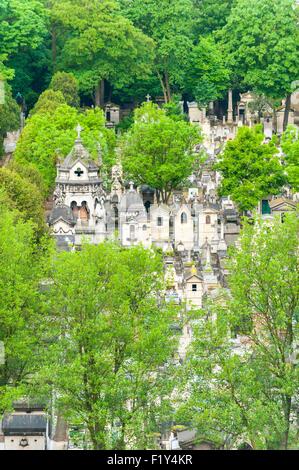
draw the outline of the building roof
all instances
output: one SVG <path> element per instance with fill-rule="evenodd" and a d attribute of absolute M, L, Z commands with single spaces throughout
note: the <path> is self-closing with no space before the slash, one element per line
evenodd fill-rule
<path fill-rule="evenodd" d="M 99 168 L 92 159 L 90 154 L 83 144 L 81 138 L 77 138 L 73 147 L 71 151 L 64 160 L 62 164 L 61 165 L 62 168 L 72 168 L 73 165 L 78 161 L 80 161 L 85 164 L 88 169 L 92 169 L 96 170 Z"/>
<path fill-rule="evenodd" d="M 198 281 L 202 282 L 203 280 L 204 279 L 197 274 L 192 274 L 190 275 L 187 277 L 186 277 L 185 281 L 188 282 L 192 281 L 193 278 L 194 280 L 194 281 L 198 282 Z"/>
<path fill-rule="evenodd" d="M 124 212 L 131 211 L 137 212 L 144 211 L 145 211 L 145 209 L 142 198 L 141 197 L 137 191 L 133 189 L 131 189 L 125 193 L 122 197 L 120 203 L 120 211 Z"/>
<path fill-rule="evenodd" d="M 281 198 L 277 198 L 270 201 L 269 204 L 271 209 L 274 209 L 282 205 L 286 205 L 290 206 L 295 209 L 297 204 L 293 201 L 284 197 L 279 197 Z"/>
<path fill-rule="evenodd" d="M 234 221 L 234 222 L 238 220 L 238 214 L 236 210 L 237 209 L 231 208 L 225 208 L 223 212 L 224 216 L 227 221 Z"/>
<path fill-rule="evenodd" d="M 65 205 L 61 205 L 53 208 L 51 212 L 48 217 L 48 221 L 49 225 L 52 225 L 60 219 L 64 220 L 67 224 L 74 226 L 76 225 L 76 219 L 71 208 Z"/>
<path fill-rule="evenodd" d="M 218 204 L 209 203 L 204 206 L 203 211 L 205 213 L 218 213 L 220 208 Z"/>
<path fill-rule="evenodd" d="M 45 414 L 37 414 L 25 413 L 16 414 L 12 413 L 4 416 L 2 423 L 2 428 L 4 435 L 12 435 L 36 433 L 45 433 L 47 429 L 47 418 Z"/>

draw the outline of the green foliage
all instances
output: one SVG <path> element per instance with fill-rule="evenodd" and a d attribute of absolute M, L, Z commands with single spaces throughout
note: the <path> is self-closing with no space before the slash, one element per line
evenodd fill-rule
<path fill-rule="evenodd" d="M 194 340 L 189 353 L 189 358 L 182 372 L 190 394 L 189 400 L 182 404 L 178 417 L 181 422 L 188 422 L 198 430 L 199 435 L 229 449 L 234 448 L 244 441 L 256 449 L 298 448 L 295 423 L 292 416 L 296 409 L 299 390 L 299 368 L 293 352 L 299 339 L 298 309 L 299 305 L 298 234 L 299 220 L 295 213 L 286 215 L 283 225 L 278 217 L 273 223 L 257 220 L 255 224 L 245 224 L 239 247 L 231 255 L 229 266 L 229 281 L 230 295 L 223 297 L 220 303 L 215 302 L 200 316 L 194 329 Z M 235 348 L 232 334 L 244 327 L 244 318 L 250 319 L 251 326 L 241 338 L 242 350 Z"/>
<path fill-rule="evenodd" d="M 105 79 L 116 87 L 120 87 L 148 74 L 152 60 L 152 41 L 133 26 L 131 22 L 120 14 L 117 3 L 111 0 L 105 0 L 101 2 L 94 0 L 69 0 L 61 1 L 54 0 L 52 4 L 51 15 L 60 39 L 63 38 L 63 44 L 59 56 L 59 66 L 74 73 L 79 80 L 81 92 L 92 93 L 99 88 L 100 82 Z"/>
<path fill-rule="evenodd" d="M 280 163 L 277 153 L 277 149 L 273 141 L 267 144 L 263 144 L 264 137 L 260 125 L 252 129 L 245 127 L 240 128 L 235 139 L 227 143 L 221 159 L 214 167 L 222 173 L 222 179 L 219 191 L 220 196 L 230 195 L 241 211 L 246 211 L 254 209 L 262 198 L 279 193 L 286 180 L 283 169 Z"/>
<path fill-rule="evenodd" d="M 282 149 L 285 155 L 286 173 L 287 171 L 288 182 L 294 191 L 299 191 L 299 146 L 298 131 L 295 127 L 289 126 L 282 136 L 281 143 Z"/>
<path fill-rule="evenodd" d="M 4 104 L 0 104 L 0 155 L 2 154 L 3 148 L 2 149 L 3 140 L 6 136 L 7 132 L 11 131 L 15 131 L 19 129 L 20 125 L 20 110 L 15 100 L 13 99 L 10 88 L 5 84 L 5 100 Z"/>
<path fill-rule="evenodd" d="M 29 163 L 35 166 L 40 172 L 43 178 L 47 193 L 52 189 L 56 175 L 56 166 L 57 158 L 64 158 L 69 153 L 73 146 L 76 137 L 76 133 L 75 129 L 78 123 L 83 127 L 82 138 L 84 143 L 95 159 L 98 157 L 98 143 L 100 143 L 103 153 L 103 170 L 107 173 L 114 161 L 113 152 L 115 140 L 115 134 L 111 131 L 105 128 L 105 120 L 102 111 L 98 109 L 91 109 L 81 112 L 65 104 L 60 105 L 60 100 L 63 99 L 61 92 L 56 92 L 49 90 L 43 94 L 43 100 L 38 102 L 34 110 L 36 112 L 28 119 L 17 146 L 15 154 L 15 159 L 19 164 Z M 53 95 L 58 98 L 58 102 L 54 103 L 50 97 Z"/>
<path fill-rule="evenodd" d="M 27 165 L 17 163 L 14 159 L 7 164 L 8 169 L 13 171 L 14 172 L 19 174 L 22 178 L 26 179 L 32 184 L 36 186 L 41 194 L 41 195 L 45 194 L 45 187 L 43 179 L 40 172 L 38 170 L 33 164 L 27 163 L 25 164 Z"/>
<path fill-rule="evenodd" d="M 14 76 L 14 71 L 13 69 L 9 69 L 4 63 L 6 62 L 7 58 L 7 54 L 0 54 L 0 80 L 9 80 L 13 78 Z"/>
<path fill-rule="evenodd" d="M 34 49 L 41 43 L 43 35 L 46 33 L 46 11 L 42 3 L 38 0 L 2 0 L 0 8 L 0 31 L 1 53 L 10 54 L 18 52 L 22 48 L 30 47 Z"/>
<path fill-rule="evenodd" d="M 39 334 L 39 326 L 42 319 L 42 307 L 40 302 L 39 283 L 43 275 L 43 267 L 46 245 L 44 241 L 37 248 L 34 228 L 31 222 L 24 222 L 17 212 L 6 209 L 5 200 L 1 192 L 0 201 L 0 282 L 1 295 L 0 310 L 0 339 L 3 343 L 5 350 L 5 363 L 0 365 L 0 415 L 11 407 L 13 401 L 24 396 L 26 393 L 30 376 L 36 372 L 40 361 L 41 345 Z"/>
<path fill-rule="evenodd" d="M 225 55 L 223 49 L 219 44 L 217 44 L 212 36 L 201 37 L 198 43 L 193 49 L 189 57 L 189 66 L 186 78 L 186 84 L 190 91 L 195 97 L 196 100 L 200 105 L 205 106 L 211 101 L 219 99 L 228 88 L 230 76 L 230 72 L 225 63 Z"/>
<path fill-rule="evenodd" d="M 74 75 L 70 73 L 62 72 L 56 72 L 52 78 L 49 88 L 55 91 L 55 92 L 60 91 L 64 97 L 66 103 L 70 106 L 79 107 L 80 103 L 79 92 L 79 87 L 78 82 Z"/>
<path fill-rule="evenodd" d="M 195 26 L 197 35 L 208 35 L 219 30 L 224 27 L 227 21 L 230 14 L 232 8 L 235 4 L 237 0 L 193 0 L 195 13 L 196 22 Z"/>
<path fill-rule="evenodd" d="M 39 235 L 43 232 L 45 228 L 43 208 L 42 206 L 43 200 L 42 196 L 36 185 L 30 182 L 27 178 L 23 177 L 15 171 L 7 168 L 0 168 L 0 186 L 4 191 L 7 196 L 7 206 L 11 209 L 18 210 L 19 214 L 21 220 L 30 221 L 34 225 L 36 230 Z"/>
<path fill-rule="evenodd" d="M 164 202 L 168 201 L 172 191 L 180 185 L 191 173 L 196 161 L 194 153 L 194 146 L 200 142 L 201 138 L 199 130 L 190 124 L 181 120 L 173 120 L 171 117 L 167 116 L 165 111 L 160 109 L 151 103 L 146 103 L 136 110 L 134 125 L 125 137 L 123 155 L 123 166 L 128 177 L 133 179 L 138 184 L 147 184 L 156 189 L 158 198 Z"/>
<path fill-rule="evenodd" d="M 71 425 L 84 425 L 88 431 L 90 443 L 94 449 L 146 448 L 152 445 L 151 436 L 171 406 L 168 398 L 174 386 L 170 360 L 177 347 L 177 338 L 169 327 L 178 314 L 172 306 L 164 303 L 160 295 L 163 284 L 163 268 L 161 257 L 139 246 L 126 251 L 116 244 L 106 243 L 98 246 L 84 245 L 81 252 L 61 253 L 53 259 L 51 280 L 53 286 L 46 294 L 49 324 L 49 340 L 55 339 L 44 358 L 45 367 L 41 378 L 56 389 L 58 408 Z"/>
<path fill-rule="evenodd" d="M 171 101 L 168 101 L 170 102 L 164 104 L 163 108 L 166 113 L 166 115 L 170 117 L 174 120 L 181 121 L 181 120 L 185 121 L 187 120 L 187 116 L 183 113 L 181 105 L 179 102 L 180 101 L 178 96 L 173 96 Z"/>
<path fill-rule="evenodd" d="M 283 98 L 292 91 L 292 82 L 298 78 L 298 66 L 299 56 L 298 43 L 299 39 L 298 20 L 298 9 L 294 4 L 294 0 L 278 0 L 270 3 L 266 0 L 254 0 L 250 3 L 246 0 L 238 0 L 230 15 L 226 25 L 220 33 L 229 55 L 229 61 L 234 71 L 234 75 L 246 86 L 253 87 L 257 92 L 273 98 Z"/>
<path fill-rule="evenodd" d="M 34 113 L 46 114 L 50 114 L 56 111 L 59 106 L 66 104 L 66 101 L 61 91 L 55 91 L 49 88 L 40 95 L 38 100 L 30 114 L 31 117 Z"/>
<path fill-rule="evenodd" d="M 14 77 L 11 83 L 13 94 L 15 96 L 19 93 L 21 93 L 25 100 L 28 111 L 31 110 L 41 94 L 47 87 L 51 77 L 51 56 L 48 41 L 46 40 L 35 49 L 27 48 L 21 50 L 12 56 L 7 61 L 7 66 L 11 67 L 14 71 Z"/>
<path fill-rule="evenodd" d="M 134 119 L 133 112 L 130 112 L 130 114 L 121 119 L 120 123 L 116 126 L 117 131 L 119 130 L 122 132 L 126 131 L 131 128 L 134 122 Z"/>
<path fill-rule="evenodd" d="M 155 46 L 155 63 L 154 72 L 158 76 L 166 103 L 171 100 L 173 92 L 184 88 L 184 82 L 186 70 L 189 60 L 189 56 L 193 43 L 193 35 L 194 13 L 193 4 L 192 0 L 161 0 L 158 2 L 155 0 L 136 0 L 133 2 L 122 0 L 120 2 L 124 14 L 133 21 L 134 25 L 141 29 L 147 35 L 154 40 Z"/>

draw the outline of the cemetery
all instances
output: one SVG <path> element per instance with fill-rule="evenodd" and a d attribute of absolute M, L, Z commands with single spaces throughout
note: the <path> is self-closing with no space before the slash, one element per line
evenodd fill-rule
<path fill-rule="evenodd" d="M 294 0 L 231 0 L 224 2 L 217 0 L 112 0 L 8 0 L 0 11 L 0 450 L 70 451 L 177 450 L 299 450 L 299 268 L 298 263 L 299 203 L 299 61 L 298 2 Z"/>

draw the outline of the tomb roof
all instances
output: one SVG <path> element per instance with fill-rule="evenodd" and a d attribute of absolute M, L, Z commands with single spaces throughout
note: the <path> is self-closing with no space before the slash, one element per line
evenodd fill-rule
<path fill-rule="evenodd" d="M 18 413 L 14 414 L 5 415 L 2 422 L 2 429 L 4 434 L 16 435 L 25 433 L 29 434 L 33 432 L 36 433 L 45 433 L 47 429 L 47 419 L 44 413 L 39 414 L 23 413 Z"/>
<path fill-rule="evenodd" d="M 95 163 L 92 158 L 88 150 L 84 147 L 81 137 L 78 137 L 75 141 L 75 143 L 72 149 L 65 159 L 61 165 L 62 168 L 70 168 L 79 160 L 86 165 L 88 169 L 92 169 L 96 170 L 99 168 Z"/>
<path fill-rule="evenodd" d="M 62 205 L 54 207 L 48 218 L 48 221 L 49 225 L 53 225 L 54 223 L 60 219 L 62 219 L 67 223 L 71 225 L 75 225 L 76 223 L 76 219 L 71 208 L 65 205 Z"/>
<path fill-rule="evenodd" d="M 270 201 L 269 204 L 271 209 L 277 208 L 278 206 L 285 205 L 291 206 L 294 208 L 296 208 L 297 203 L 293 201 L 284 197 L 279 197 L 281 198 L 277 198 Z"/>
<path fill-rule="evenodd" d="M 145 208 L 142 199 L 140 195 L 135 189 L 132 188 L 124 194 L 121 199 L 120 204 L 120 211 L 125 212 L 129 211 L 127 210 L 134 211 L 141 211 L 145 210 Z"/>

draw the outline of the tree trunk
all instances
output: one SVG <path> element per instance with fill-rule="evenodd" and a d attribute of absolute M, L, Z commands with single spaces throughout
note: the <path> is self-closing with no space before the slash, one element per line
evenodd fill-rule
<path fill-rule="evenodd" d="M 276 134 L 277 132 L 277 112 L 275 107 L 273 107 L 273 128 L 275 132 Z"/>
<path fill-rule="evenodd" d="M 283 396 L 284 408 L 285 428 L 281 444 L 282 449 L 287 450 L 288 448 L 289 438 L 290 420 L 292 401 L 292 397 L 288 396 Z"/>
<path fill-rule="evenodd" d="M 126 427 L 124 423 L 121 424 L 121 429 L 119 438 L 118 438 L 115 446 L 115 450 L 126 450 L 125 437 L 125 427 Z"/>
<path fill-rule="evenodd" d="M 168 98 L 167 102 L 170 102 L 172 97 L 171 91 L 170 87 L 169 78 L 168 72 L 165 72 L 164 77 L 165 75 L 165 84 L 167 92 L 167 98 Z"/>
<path fill-rule="evenodd" d="M 103 78 L 98 84 L 95 91 L 95 106 L 98 107 L 104 108 L 105 90 L 105 81 Z"/>
<path fill-rule="evenodd" d="M 291 94 L 288 94 L 286 99 L 285 108 L 283 124 L 283 131 L 285 131 L 288 125 L 289 117 L 290 108 L 291 104 Z"/>
<path fill-rule="evenodd" d="M 88 428 L 92 444 L 93 448 L 93 450 L 105 450 L 105 443 L 101 440 L 98 437 L 98 428 L 97 424 L 96 426 L 90 425 L 92 426 L 88 426 Z"/>
<path fill-rule="evenodd" d="M 53 438 L 54 441 L 58 442 L 67 441 L 68 437 L 68 429 L 67 424 L 62 415 L 59 413 L 57 418 L 57 422 L 54 435 Z"/>
<path fill-rule="evenodd" d="M 159 206 L 161 198 L 161 194 L 160 190 L 156 190 L 156 195 L 157 203 Z"/>
<path fill-rule="evenodd" d="M 56 68 L 57 52 L 57 34 L 54 26 L 51 33 L 52 51 L 52 68 L 55 73 Z"/>
<path fill-rule="evenodd" d="M 108 101 L 111 102 L 112 102 L 112 94 L 113 90 L 112 85 L 108 83 L 109 87 L 108 89 L 109 91 Z"/>
<path fill-rule="evenodd" d="M 168 204 L 169 200 L 171 196 L 172 192 L 170 189 L 170 191 L 164 190 L 160 190 L 156 189 L 156 196 L 157 204 L 160 204 L 161 202 L 164 204 Z"/>
<path fill-rule="evenodd" d="M 158 77 L 160 81 L 161 87 L 163 92 L 165 103 L 169 102 L 168 101 L 167 91 L 162 77 L 160 73 L 158 71 Z"/>

